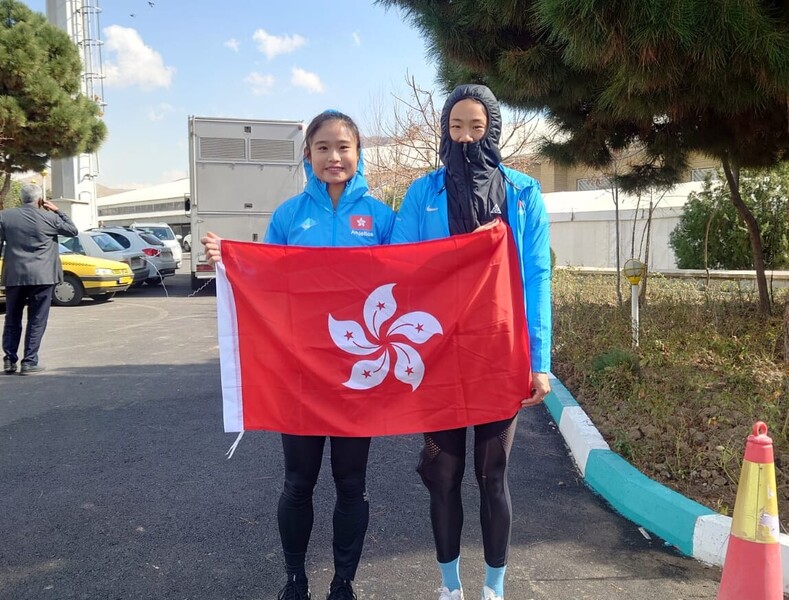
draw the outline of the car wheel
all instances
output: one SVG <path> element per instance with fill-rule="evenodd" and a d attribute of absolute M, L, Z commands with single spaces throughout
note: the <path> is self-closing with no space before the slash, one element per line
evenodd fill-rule
<path fill-rule="evenodd" d="M 188 242 L 184 242 L 183 245 L 183 251 L 188 252 L 192 251 L 191 250 L 191 247 L 189 243 Z"/>
<path fill-rule="evenodd" d="M 84 290 L 80 281 L 76 276 L 69 274 L 64 274 L 64 281 L 57 283 L 53 290 L 53 304 L 60 306 L 74 306 L 80 303 L 84 295 Z"/>
<path fill-rule="evenodd" d="M 150 278 L 146 279 L 146 284 L 150 286 L 154 286 L 159 285 L 162 283 L 162 278 L 158 277 L 152 277 L 154 278 Z"/>
<path fill-rule="evenodd" d="M 115 292 L 106 293 L 94 296 L 91 298 L 97 303 L 103 303 L 107 302 L 111 300 L 115 297 L 116 293 Z"/>

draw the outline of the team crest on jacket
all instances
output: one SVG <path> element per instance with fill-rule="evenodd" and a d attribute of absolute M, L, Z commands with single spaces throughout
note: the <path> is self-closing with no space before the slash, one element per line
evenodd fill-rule
<path fill-rule="evenodd" d="M 420 386 L 425 373 L 425 365 L 420 355 L 412 344 L 422 344 L 437 334 L 444 334 L 441 325 L 435 317 L 426 312 L 418 311 L 406 313 L 389 323 L 397 311 L 397 305 L 393 295 L 394 284 L 386 284 L 375 289 L 366 299 L 363 309 L 363 316 L 366 329 L 354 320 L 338 321 L 330 314 L 328 318 L 329 332 L 333 341 L 338 348 L 350 354 L 365 356 L 376 355 L 369 359 L 361 359 L 353 365 L 349 379 L 343 385 L 351 389 L 366 390 L 379 385 L 385 380 L 391 369 L 398 380 L 411 386 L 413 392 Z M 390 367 L 394 358 L 394 368 Z"/>
<path fill-rule="evenodd" d="M 372 215 L 352 215 L 350 218 L 350 227 L 352 235 L 358 235 L 366 237 L 373 237 L 373 219 Z"/>

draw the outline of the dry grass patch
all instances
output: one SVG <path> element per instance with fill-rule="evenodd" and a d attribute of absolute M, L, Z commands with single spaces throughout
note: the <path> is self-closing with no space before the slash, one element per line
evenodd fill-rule
<path fill-rule="evenodd" d="M 631 351 L 630 305 L 627 291 L 623 308 L 617 305 L 614 277 L 581 275 L 568 270 L 557 270 L 554 275 L 554 372 L 575 396 L 612 448 L 647 475 L 717 511 L 730 515 L 733 510 L 745 441 L 757 419 L 767 423 L 775 448 L 780 518 L 784 533 L 789 525 L 789 368 L 783 355 L 783 322 L 779 316 L 765 321 L 757 313 L 757 301 L 752 292 L 730 283 L 707 287 L 694 283 L 650 277 L 646 304 L 641 309 L 640 349 Z M 776 305 L 783 307 L 784 295 Z"/>

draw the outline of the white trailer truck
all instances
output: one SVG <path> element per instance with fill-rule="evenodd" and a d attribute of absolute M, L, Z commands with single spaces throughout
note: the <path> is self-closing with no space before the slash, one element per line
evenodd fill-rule
<path fill-rule="evenodd" d="M 302 122 L 197 117 L 189 116 L 190 198 L 188 202 L 191 219 L 191 251 L 192 289 L 197 289 L 215 275 L 213 267 L 208 264 L 199 240 L 206 232 L 211 231 L 224 238 L 251 241 L 261 241 L 274 209 L 285 200 L 303 191 L 305 179 L 301 163 L 303 155 L 304 126 Z"/>

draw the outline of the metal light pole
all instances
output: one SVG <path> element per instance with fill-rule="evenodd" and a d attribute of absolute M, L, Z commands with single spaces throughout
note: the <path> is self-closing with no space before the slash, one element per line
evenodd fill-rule
<path fill-rule="evenodd" d="M 103 115 L 105 105 L 103 87 L 104 76 L 101 49 L 102 49 L 99 0 L 46 0 L 46 9 L 48 21 L 66 32 L 79 50 L 82 65 L 81 80 L 81 92 L 87 99 L 96 103 Z M 50 195 L 57 200 L 60 206 L 72 219 L 80 230 L 96 226 L 98 220 L 96 180 L 99 170 L 98 155 L 83 153 L 72 157 L 52 159 L 49 167 L 50 183 Z"/>
<path fill-rule="evenodd" d="M 623 273 L 631 284 L 631 312 L 632 334 L 632 347 L 636 350 L 639 346 L 639 285 L 646 269 L 646 265 L 637 259 L 630 259 L 625 262 L 623 269 Z"/>

